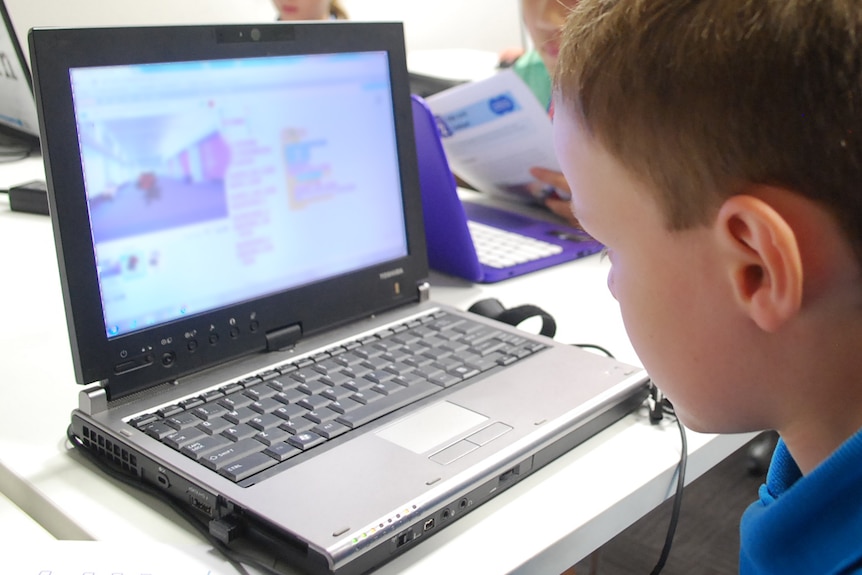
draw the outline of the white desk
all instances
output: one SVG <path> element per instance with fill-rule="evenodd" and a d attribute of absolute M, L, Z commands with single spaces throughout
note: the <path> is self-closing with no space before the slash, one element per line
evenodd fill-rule
<path fill-rule="evenodd" d="M 50 222 L 48 217 L 9 212 L 7 200 L 0 196 L 0 266 L 4 278 L 0 286 L 0 343 L 2 386 L 7 408 L 0 424 L 0 490 L 58 539 L 92 539 L 111 542 L 136 541 L 145 555 L 147 543 L 172 542 L 178 545 L 200 545 L 202 540 L 163 504 L 108 479 L 67 448 L 65 434 L 70 412 L 77 400 Z M 584 557 L 673 494 L 680 443 L 675 425 L 651 426 L 644 415 L 633 413 L 379 570 L 379 574 L 440 574 L 457 565 L 460 573 L 558 573 Z M 617 306 L 605 288 L 606 262 L 595 257 L 491 286 L 477 286 L 439 275 L 432 275 L 432 297 L 462 309 L 484 297 L 498 297 L 506 307 L 528 302 L 538 304 L 556 317 L 560 342 L 602 344 L 628 363 L 638 361 L 626 339 Z M 688 481 L 693 480 L 749 440 L 752 435 L 718 436 L 689 433 Z M 0 166 L 0 188 L 43 175 L 39 159 Z"/>
<path fill-rule="evenodd" d="M 4 546 L 13 546 L 31 543 L 41 543 L 55 540 L 44 528 L 4 496 L 0 494 L 0 537 L 4 542 Z"/>

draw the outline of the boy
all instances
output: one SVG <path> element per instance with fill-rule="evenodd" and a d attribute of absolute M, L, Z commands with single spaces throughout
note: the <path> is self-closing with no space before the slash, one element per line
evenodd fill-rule
<path fill-rule="evenodd" d="M 528 33 L 533 47 L 518 57 L 512 68 L 530 89 L 542 105 L 550 111 L 552 83 L 551 79 L 556 63 L 559 50 L 561 29 L 569 12 L 577 4 L 578 0 L 520 0 L 520 9 L 523 22 Z M 537 166 L 531 169 L 531 176 L 558 191 L 543 199 L 546 207 L 574 227 L 578 227 L 578 222 L 573 216 L 568 204 L 568 185 L 560 172 L 543 167 Z"/>
<path fill-rule="evenodd" d="M 572 208 L 585 230 L 607 246 L 612 267 L 607 282 L 620 307 L 629 336 L 647 370 L 671 400 L 681 420 L 693 430 L 724 433 L 776 429 L 781 436 L 759 499 L 744 513 L 741 523 L 740 573 L 862 573 L 862 49 L 862 11 L 853 0 L 582 0 L 567 22 L 555 75 L 555 146 L 572 191 Z"/>

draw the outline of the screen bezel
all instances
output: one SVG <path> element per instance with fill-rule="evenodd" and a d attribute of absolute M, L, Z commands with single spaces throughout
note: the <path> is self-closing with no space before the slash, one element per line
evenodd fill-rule
<path fill-rule="evenodd" d="M 245 354 L 268 349 L 267 335 L 291 326 L 299 326 L 303 335 L 309 335 L 419 299 L 417 286 L 427 281 L 428 270 L 402 24 L 396 23 L 325 22 L 317 23 L 226 26 L 186 26 L 74 29 L 33 29 L 29 36 L 45 163 L 51 210 L 77 383 L 105 382 L 111 398 L 117 398 Z M 388 54 L 408 251 L 408 256 L 290 290 L 109 339 L 105 332 L 81 163 L 68 70 L 81 67 L 304 54 L 320 54 L 382 50 Z M 183 342 L 184 335 L 216 325 L 221 329 L 237 317 L 248 317 L 254 312 L 260 329 L 212 349 L 204 344 L 192 354 L 164 342 Z M 119 374 L 115 367 L 130 357 L 140 357 L 150 349 L 157 362 Z M 167 367 L 157 360 L 168 349 L 179 352 Z"/>

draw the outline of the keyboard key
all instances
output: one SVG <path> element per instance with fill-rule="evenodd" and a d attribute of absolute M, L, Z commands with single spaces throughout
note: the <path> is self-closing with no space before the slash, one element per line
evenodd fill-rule
<path fill-rule="evenodd" d="M 314 396 L 309 396 L 299 401 L 298 405 L 310 411 L 316 410 L 328 405 L 331 403 L 331 400 L 321 395 Z"/>
<path fill-rule="evenodd" d="M 215 418 L 209 421 L 200 422 L 195 428 L 209 435 L 219 434 L 233 425 L 230 421 L 219 417 L 220 418 Z"/>
<path fill-rule="evenodd" d="M 264 431 L 277 428 L 284 420 L 273 414 L 262 414 L 248 421 L 247 425 L 259 431 Z"/>
<path fill-rule="evenodd" d="M 252 403 L 248 408 L 259 414 L 271 413 L 284 404 L 272 397 L 269 397 Z"/>
<path fill-rule="evenodd" d="M 191 398 L 180 402 L 178 405 L 185 410 L 189 410 L 204 404 L 204 400 L 201 398 Z"/>
<path fill-rule="evenodd" d="M 248 407 L 242 407 L 234 411 L 225 413 L 223 418 L 236 425 L 244 423 L 260 414 Z"/>
<path fill-rule="evenodd" d="M 318 424 L 304 417 L 299 417 L 283 423 L 279 427 L 279 429 L 283 430 L 292 435 L 297 435 L 309 431 Z"/>
<path fill-rule="evenodd" d="M 328 406 L 329 409 L 338 413 L 339 414 L 343 414 L 347 413 L 352 410 L 359 408 L 362 404 L 358 402 L 346 398 L 342 401 L 335 401 L 331 402 Z"/>
<path fill-rule="evenodd" d="M 259 384 L 246 389 L 242 394 L 257 402 L 270 397 L 276 394 L 277 390 L 272 387 L 272 386 L 264 384 Z"/>
<path fill-rule="evenodd" d="M 313 410 L 306 413 L 303 417 L 317 424 L 324 423 L 335 419 L 341 414 L 327 407 L 328 408 L 322 408 L 318 410 Z"/>
<path fill-rule="evenodd" d="M 175 415 L 184 411 L 182 407 L 178 405 L 173 405 L 160 409 L 157 413 L 160 418 L 166 418 Z"/>
<path fill-rule="evenodd" d="M 221 436 L 233 442 L 235 442 L 254 437 L 254 436 L 261 431 L 247 424 L 242 424 L 228 428 L 221 433 Z"/>
<path fill-rule="evenodd" d="M 356 376 L 340 371 L 331 371 L 325 376 L 319 381 L 328 386 L 333 387 L 338 386 L 353 380 Z"/>
<path fill-rule="evenodd" d="M 330 422 L 323 423 L 313 428 L 311 432 L 315 433 L 328 440 L 338 436 L 350 430 L 350 428 L 336 421 L 328 421 Z"/>
<path fill-rule="evenodd" d="M 372 387 L 370 390 L 387 396 L 395 394 L 406 389 L 406 386 L 400 384 L 393 381 L 388 381 L 379 383 Z"/>
<path fill-rule="evenodd" d="M 277 428 L 266 431 L 262 431 L 254 436 L 254 439 L 267 446 L 271 446 L 278 443 L 286 441 L 289 437 L 291 435 L 287 432 Z"/>
<path fill-rule="evenodd" d="M 158 420 L 158 415 L 150 413 L 152 414 L 145 414 L 129 421 L 128 423 L 138 429 L 142 429 L 148 425 Z"/>
<path fill-rule="evenodd" d="M 394 378 L 396 374 L 385 370 L 377 370 L 369 373 L 364 376 L 364 378 L 376 384 L 384 383 Z"/>
<path fill-rule="evenodd" d="M 300 383 L 307 383 L 315 380 L 320 378 L 322 374 L 310 367 L 306 368 L 300 369 L 290 374 L 290 377 L 294 379 Z"/>
<path fill-rule="evenodd" d="M 193 414 L 189 412 L 184 412 L 165 419 L 163 423 L 177 430 L 181 430 L 196 426 L 202 421 Z"/>
<path fill-rule="evenodd" d="M 191 410 L 191 413 L 200 419 L 206 421 L 213 418 L 219 417 L 225 413 L 227 409 L 215 403 L 210 403 L 199 406 Z"/>
<path fill-rule="evenodd" d="M 283 420 L 290 420 L 302 417 L 309 410 L 297 404 L 292 404 L 279 407 L 272 414 Z"/>
<path fill-rule="evenodd" d="M 480 370 L 474 367 L 466 365 L 462 365 L 458 366 L 455 366 L 447 370 L 447 372 L 462 379 L 470 378 L 480 373 Z"/>
<path fill-rule="evenodd" d="M 232 443 L 228 438 L 221 435 L 207 436 L 191 443 L 182 448 L 181 452 L 194 459 L 199 460 L 203 457 L 215 451 L 226 447 Z"/>
<path fill-rule="evenodd" d="M 235 482 L 245 479 L 276 464 L 276 460 L 262 452 L 257 452 L 229 464 L 225 467 L 218 471 L 220 474 Z"/>
<path fill-rule="evenodd" d="M 377 396 L 381 399 L 362 406 L 338 417 L 336 421 L 353 429 L 380 417 L 398 408 L 428 396 L 438 391 L 439 387 L 427 382 L 419 382 L 399 393 L 388 396 Z"/>
<path fill-rule="evenodd" d="M 281 462 L 301 453 L 302 451 L 285 442 L 281 442 L 272 445 L 266 448 L 263 453 L 278 462 Z"/>
<path fill-rule="evenodd" d="M 336 372 L 342 368 L 344 365 L 337 360 L 333 358 L 329 358 L 317 363 L 312 368 L 324 375 L 332 372 Z"/>
<path fill-rule="evenodd" d="M 199 460 L 207 467 L 214 470 L 219 470 L 231 462 L 247 456 L 264 450 L 265 446 L 261 443 L 252 439 L 248 439 L 240 442 L 233 443 L 221 449 L 214 451 Z"/>
<path fill-rule="evenodd" d="M 306 450 L 316 446 L 324 442 L 324 438 L 316 433 L 308 431 L 293 436 L 288 439 L 288 443 L 301 450 Z"/>
<path fill-rule="evenodd" d="M 297 390 L 310 396 L 315 396 L 331 386 L 330 382 L 320 379 L 322 380 L 308 381 L 298 386 Z"/>
<path fill-rule="evenodd" d="M 295 388 L 287 389 L 274 395 L 272 399 L 284 404 L 291 404 L 296 403 L 309 395 Z"/>
<path fill-rule="evenodd" d="M 251 404 L 253 400 L 251 398 L 241 394 L 232 394 L 234 395 L 227 396 L 217 401 L 218 404 L 230 411 L 234 411 L 243 407 L 246 407 Z"/>
<path fill-rule="evenodd" d="M 144 430 L 147 435 L 156 439 L 161 440 L 170 435 L 177 433 L 177 430 L 161 421 L 157 421 L 146 426 Z"/>
<path fill-rule="evenodd" d="M 362 392 L 367 390 L 374 386 L 376 382 L 363 378 L 358 379 L 349 381 L 342 384 L 343 387 L 354 392 Z"/>
<path fill-rule="evenodd" d="M 462 381 L 462 378 L 445 372 L 441 372 L 438 374 L 430 377 L 428 381 L 436 385 L 446 388 L 451 386 Z"/>
<path fill-rule="evenodd" d="M 189 444 L 204 438 L 206 435 L 203 431 L 196 429 L 188 429 L 190 430 L 181 431 L 169 436 L 165 437 L 162 442 L 176 450 L 179 450 Z"/>
<path fill-rule="evenodd" d="M 320 395 L 332 401 L 339 401 L 345 399 L 350 396 L 354 392 L 346 388 L 339 386 L 334 386 L 324 390 Z"/>
<path fill-rule="evenodd" d="M 212 390 L 204 393 L 200 396 L 204 401 L 209 402 L 214 401 L 224 396 L 225 392 L 222 390 Z"/>

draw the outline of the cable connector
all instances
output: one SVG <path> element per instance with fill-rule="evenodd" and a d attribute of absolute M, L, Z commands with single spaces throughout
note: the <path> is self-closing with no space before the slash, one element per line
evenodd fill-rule
<path fill-rule="evenodd" d="M 226 545 L 230 545 L 234 541 L 241 535 L 241 527 L 237 524 L 227 518 L 209 520 L 208 529 L 210 534 L 218 540 Z"/>
<path fill-rule="evenodd" d="M 651 380 L 649 394 L 647 398 L 647 403 L 649 411 L 649 419 L 652 424 L 656 424 L 662 420 L 664 415 L 665 400 L 663 392 Z"/>

